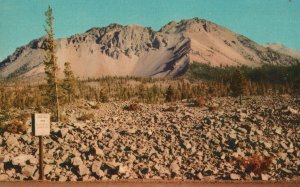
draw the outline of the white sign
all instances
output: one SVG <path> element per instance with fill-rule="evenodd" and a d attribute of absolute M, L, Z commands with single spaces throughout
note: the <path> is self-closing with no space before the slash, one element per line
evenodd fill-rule
<path fill-rule="evenodd" d="M 50 114 L 42 113 L 34 113 L 32 117 L 32 131 L 34 136 L 46 136 L 50 135 Z"/>

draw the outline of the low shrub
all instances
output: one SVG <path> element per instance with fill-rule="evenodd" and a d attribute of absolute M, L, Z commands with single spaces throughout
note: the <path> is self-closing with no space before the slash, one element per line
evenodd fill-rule
<path fill-rule="evenodd" d="M 6 119 L 1 119 L 6 121 L 2 121 L 0 127 L 0 131 L 4 132 L 5 131 L 12 133 L 20 134 L 24 134 L 26 133 L 28 128 L 27 123 L 26 125 L 28 118 L 31 116 L 28 114 L 22 114 L 15 117 L 9 116 L 9 115 L 4 118 Z"/>
<path fill-rule="evenodd" d="M 136 103 L 132 103 L 130 104 L 125 106 L 123 109 L 129 111 L 136 111 L 141 109 L 139 105 Z"/>
<path fill-rule="evenodd" d="M 99 99 L 101 103 L 105 103 L 109 102 L 109 98 L 107 94 L 105 93 L 107 92 L 101 91 L 100 94 Z"/>
<path fill-rule="evenodd" d="M 14 119 L 6 123 L 5 127 L 5 131 L 18 134 L 16 133 L 24 134 L 26 133 L 28 128 L 26 124 L 25 122 L 24 124 L 24 122 L 17 119 Z"/>
<path fill-rule="evenodd" d="M 94 114 L 90 113 L 85 113 L 87 114 L 84 114 L 77 118 L 77 120 L 82 121 L 90 120 L 94 118 Z"/>
<path fill-rule="evenodd" d="M 93 109 L 97 109 L 95 110 L 100 109 L 100 104 L 97 103 L 96 105 L 92 105 L 91 108 Z"/>
<path fill-rule="evenodd" d="M 204 97 L 200 96 L 197 98 L 192 100 L 189 105 L 191 107 L 202 107 L 206 106 L 206 99 L 205 101 Z"/>
<path fill-rule="evenodd" d="M 268 157 L 260 155 L 255 155 L 245 158 L 240 158 L 238 159 L 238 163 L 245 168 L 245 172 L 250 173 L 252 172 L 259 175 L 263 173 L 268 171 L 270 169 L 272 162 L 272 157 Z"/>

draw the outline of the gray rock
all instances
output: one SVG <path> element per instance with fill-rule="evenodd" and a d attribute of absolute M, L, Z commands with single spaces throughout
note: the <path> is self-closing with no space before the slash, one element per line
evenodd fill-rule
<path fill-rule="evenodd" d="M 120 165 L 122 164 L 115 162 L 107 162 L 104 164 L 108 166 L 113 169 L 114 169 Z"/>
<path fill-rule="evenodd" d="M 181 174 L 180 173 L 180 168 L 177 162 L 175 161 L 173 162 L 172 162 L 170 166 L 170 170 L 171 172 L 176 174 L 177 175 Z"/>
<path fill-rule="evenodd" d="M 129 129 L 126 131 L 130 134 L 132 134 L 136 133 L 137 129 L 133 128 Z"/>
<path fill-rule="evenodd" d="M 102 164 L 102 162 L 98 161 L 94 161 L 92 164 L 92 169 L 91 167 L 92 172 L 96 173 L 99 169 L 100 171 L 100 168 Z"/>
<path fill-rule="evenodd" d="M 289 149 L 287 145 L 283 142 L 280 143 L 283 148 L 287 150 Z"/>
<path fill-rule="evenodd" d="M 22 170 L 22 174 L 27 177 L 29 177 L 33 176 L 35 171 L 36 171 L 36 167 L 34 166 L 26 165 Z"/>
<path fill-rule="evenodd" d="M 66 137 L 67 134 L 69 130 L 68 128 L 63 128 L 59 130 L 61 131 L 60 132 L 62 136 L 62 138 Z"/>
<path fill-rule="evenodd" d="M 60 176 L 59 177 L 59 182 L 66 182 L 68 179 L 66 176 L 62 175 Z"/>
<path fill-rule="evenodd" d="M 264 141 L 264 144 L 265 148 L 270 149 L 272 146 L 272 144 L 273 143 Z"/>
<path fill-rule="evenodd" d="M 83 165 L 79 165 L 78 169 L 78 173 L 82 176 L 90 174 L 90 172 L 89 168 L 86 167 L 86 166 L 82 164 Z"/>
<path fill-rule="evenodd" d="M 190 149 L 192 146 L 189 141 L 184 141 L 184 144 L 182 145 L 184 145 L 186 149 Z"/>
<path fill-rule="evenodd" d="M 102 149 L 101 149 L 97 147 L 95 147 L 96 155 L 102 157 L 106 156 L 105 155 Z"/>
<path fill-rule="evenodd" d="M 241 122 L 245 121 L 245 119 L 249 116 L 245 113 L 240 113 L 239 118 L 239 119 Z"/>
<path fill-rule="evenodd" d="M 100 177 L 106 176 L 105 175 L 105 173 L 100 169 L 96 171 L 96 175 Z"/>
<path fill-rule="evenodd" d="M 275 133 L 276 133 L 280 135 L 281 135 L 282 131 L 282 128 L 278 127 L 277 127 L 275 131 Z"/>
<path fill-rule="evenodd" d="M 75 166 L 83 165 L 83 162 L 80 157 L 74 157 L 72 160 L 72 164 Z"/>
<path fill-rule="evenodd" d="M 230 174 L 230 179 L 235 180 L 240 180 L 240 175 L 233 173 Z"/>
<path fill-rule="evenodd" d="M 291 173 L 293 172 L 290 170 L 285 168 L 281 168 L 281 170 L 285 172 L 286 173 L 292 174 Z"/>
<path fill-rule="evenodd" d="M 278 153 L 278 157 L 279 155 L 281 159 L 286 160 L 287 157 L 287 153 L 284 153 L 280 152 L 282 153 Z"/>
<path fill-rule="evenodd" d="M 9 177 L 10 178 L 14 176 L 15 174 L 15 170 L 6 170 L 5 172 Z"/>
<path fill-rule="evenodd" d="M 34 156 L 30 155 L 19 155 L 19 156 L 12 158 L 12 164 L 14 165 L 25 166 L 27 161 L 30 161 L 31 159 L 31 162 L 34 162 L 35 159 Z"/>
<path fill-rule="evenodd" d="M 261 174 L 261 179 L 264 181 L 268 181 L 270 177 L 268 174 Z"/>
<path fill-rule="evenodd" d="M 129 168 L 128 167 L 124 165 L 120 165 L 119 168 L 119 173 L 121 174 L 125 174 L 129 172 Z"/>
<path fill-rule="evenodd" d="M 53 170 L 53 166 L 51 165 L 47 165 L 49 164 L 45 165 L 44 170 L 44 174 L 47 175 Z"/>
<path fill-rule="evenodd" d="M 8 147 L 8 149 L 11 149 L 15 147 L 19 146 L 19 143 L 17 138 L 13 135 L 12 135 L 8 137 L 6 141 L 6 143 Z"/>
<path fill-rule="evenodd" d="M 204 178 L 201 172 L 200 171 L 197 175 L 198 179 L 200 179 L 200 180 Z"/>
<path fill-rule="evenodd" d="M 9 176 L 6 174 L 0 174 L 0 181 L 8 181 L 9 180 Z"/>

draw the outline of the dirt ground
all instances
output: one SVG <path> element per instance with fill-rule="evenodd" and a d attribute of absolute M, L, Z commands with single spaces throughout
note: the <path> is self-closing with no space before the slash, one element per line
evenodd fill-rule
<path fill-rule="evenodd" d="M 99 187 L 97 186 L 106 187 L 133 187 L 131 186 L 140 187 L 194 187 L 198 186 L 205 187 L 240 187 L 238 186 L 247 187 L 300 187 L 300 180 L 295 181 L 291 181 L 269 182 L 234 182 L 230 181 L 230 182 L 224 181 L 220 182 L 214 182 L 192 181 L 149 181 L 135 180 L 133 181 L 112 181 L 90 182 L 66 182 L 34 181 L 12 182 L 0 182 L 0 187 L 41 187 L 39 186 L 48 187 L 87 187 L 85 186 L 92 187 Z"/>

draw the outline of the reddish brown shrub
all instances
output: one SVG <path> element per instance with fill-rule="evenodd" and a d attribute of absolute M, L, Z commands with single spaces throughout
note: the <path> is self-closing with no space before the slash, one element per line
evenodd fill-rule
<path fill-rule="evenodd" d="M 123 109 L 129 111 L 136 111 L 141 109 L 139 105 L 136 103 L 132 103 L 130 104 L 125 106 Z"/>
<path fill-rule="evenodd" d="M 195 100 L 195 106 L 200 107 L 206 106 L 206 99 L 205 101 L 204 97 L 200 96 Z"/>
<path fill-rule="evenodd" d="M 22 133 L 20 134 L 26 133 L 26 132 L 28 128 L 26 125 L 26 123 L 17 119 L 14 119 L 10 121 L 6 124 L 5 129 L 7 131 L 13 133 Z"/>
<path fill-rule="evenodd" d="M 270 169 L 272 161 L 272 157 L 268 157 L 259 155 L 253 155 L 253 156 L 246 158 L 239 158 L 238 161 L 245 169 L 245 170 L 247 173 L 251 173 L 252 172 L 256 174 L 260 174 L 266 172 Z"/>

